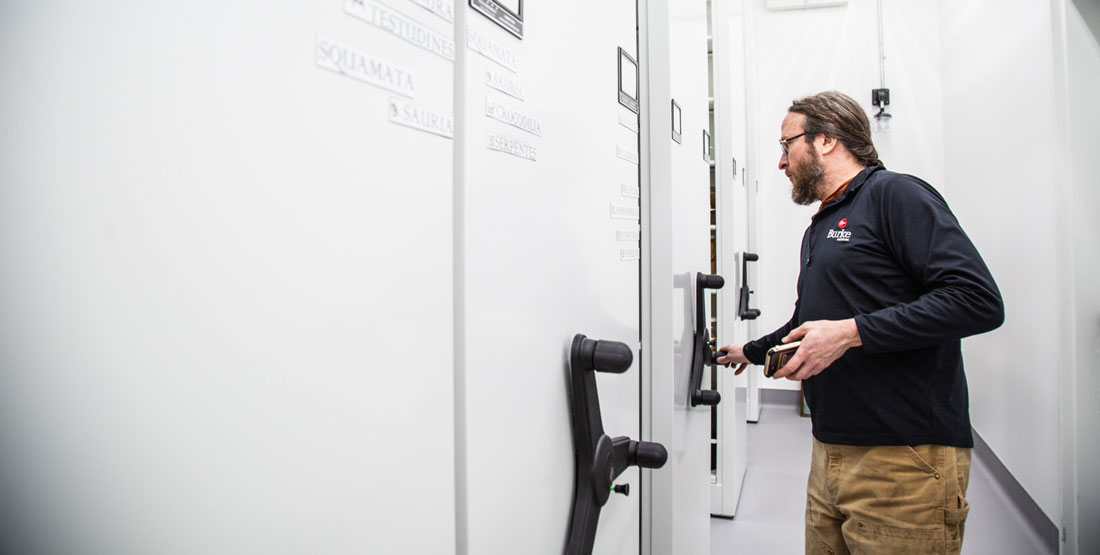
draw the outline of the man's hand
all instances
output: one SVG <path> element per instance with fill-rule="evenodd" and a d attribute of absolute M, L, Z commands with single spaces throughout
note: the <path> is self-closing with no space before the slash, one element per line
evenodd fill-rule
<path fill-rule="evenodd" d="M 806 379 L 819 373 L 840 357 L 850 348 L 863 345 L 854 318 L 839 321 L 823 320 L 805 322 L 780 341 L 787 343 L 801 340 L 801 344 L 796 353 L 773 377 L 798 381 Z"/>
<path fill-rule="evenodd" d="M 732 363 L 739 364 L 735 371 L 735 375 L 739 375 L 751 362 L 743 355 L 743 345 L 728 345 L 720 348 L 718 354 L 722 355 L 717 358 L 717 362 L 728 367 Z"/>

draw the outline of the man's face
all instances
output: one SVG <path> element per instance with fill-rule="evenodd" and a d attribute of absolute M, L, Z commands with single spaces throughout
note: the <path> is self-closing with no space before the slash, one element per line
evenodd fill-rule
<path fill-rule="evenodd" d="M 787 152 L 781 155 L 779 163 L 779 169 L 783 170 L 792 183 L 792 199 L 796 204 L 807 205 L 819 200 L 817 193 L 824 179 L 824 168 L 820 157 L 814 148 L 813 144 L 805 135 L 789 141 L 787 145 Z M 804 132 L 805 115 L 789 112 L 782 122 L 781 129 L 781 139 L 788 139 L 799 135 Z"/>

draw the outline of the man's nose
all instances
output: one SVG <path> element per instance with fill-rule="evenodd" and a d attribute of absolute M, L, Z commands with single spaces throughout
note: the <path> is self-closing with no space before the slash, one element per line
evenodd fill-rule
<path fill-rule="evenodd" d="M 785 170 L 789 165 L 789 161 L 786 153 L 781 153 L 781 156 L 779 160 L 778 169 Z"/>

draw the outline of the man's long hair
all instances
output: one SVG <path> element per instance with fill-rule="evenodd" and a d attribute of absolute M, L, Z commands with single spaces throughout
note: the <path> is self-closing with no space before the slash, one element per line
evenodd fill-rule
<path fill-rule="evenodd" d="M 835 138 L 853 155 L 860 164 L 867 166 L 873 165 L 879 162 L 878 154 L 872 142 L 870 125 L 867 115 L 859 104 L 849 96 L 836 91 L 827 91 L 794 101 L 788 111 L 806 115 L 804 130 L 807 134 L 806 139 L 810 140 L 817 135 L 823 135 Z"/>

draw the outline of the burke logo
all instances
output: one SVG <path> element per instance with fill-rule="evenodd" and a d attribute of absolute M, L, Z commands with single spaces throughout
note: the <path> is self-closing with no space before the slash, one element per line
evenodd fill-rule
<path fill-rule="evenodd" d="M 835 239 L 839 242 L 845 242 L 849 241 L 852 234 L 852 232 L 844 230 L 828 230 L 827 238 L 831 239 Z"/>
<path fill-rule="evenodd" d="M 842 229 L 846 227 L 847 223 L 847 220 L 848 219 L 844 218 L 837 223 L 838 227 Z"/>

